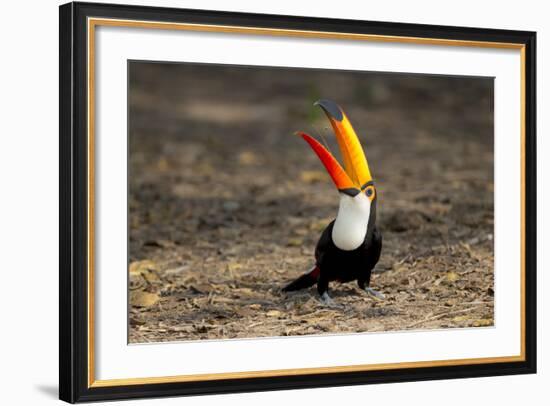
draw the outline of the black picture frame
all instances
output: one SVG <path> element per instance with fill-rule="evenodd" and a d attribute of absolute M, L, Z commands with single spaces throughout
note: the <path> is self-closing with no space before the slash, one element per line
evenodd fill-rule
<path fill-rule="evenodd" d="M 68 3 L 60 7 L 60 33 L 59 37 L 60 61 L 60 104 L 59 108 L 60 140 L 59 180 L 60 184 L 60 250 L 59 299 L 60 333 L 59 350 L 60 357 L 59 398 L 68 402 L 75 402 L 150 397 L 243 392 L 442 379 L 536 373 L 536 82 L 536 36 L 535 32 L 364 21 L 255 14 L 89 3 Z M 369 371 L 328 373 L 183 382 L 157 383 L 94 387 L 89 385 L 88 368 L 88 281 L 86 277 L 88 264 L 87 241 L 88 236 L 87 141 L 87 21 L 89 17 L 235 26 L 379 35 L 517 44 L 523 46 L 525 59 L 524 102 L 524 145 L 525 149 L 524 186 L 524 226 L 525 230 L 524 253 L 525 285 L 524 298 L 525 316 L 524 320 L 525 354 L 524 360 L 513 362 L 409 368 Z"/>

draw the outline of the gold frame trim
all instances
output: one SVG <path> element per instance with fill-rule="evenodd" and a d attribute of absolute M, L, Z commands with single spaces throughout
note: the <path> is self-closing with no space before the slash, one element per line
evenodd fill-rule
<path fill-rule="evenodd" d="M 88 272 L 87 276 L 88 288 L 88 387 L 93 388 L 133 385 L 169 383 L 231 379 L 258 378 L 382 370 L 388 370 L 402 368 L 414 368 L 519 362 L 526 361 L 525 286 L 525 137 L 526 132 L 525 113 L 525 76 L 526 50 L 524 44 L 516 43 L 476 41 L 349 33 L 235 26 L 160 22 L 133 20 L 99 18 L 88 18 L 87 26 L 88 62 L 88 194 Z M 520 50 L 520 74 L 521 92 L 520 111 L 521 161 L 521 242 L 520 299 L 520 333 L 521 347 L 519 355 L 511 356 L 391 363 L 308 368 L 185 375 L 99 380 L 95 380 L 95 338 L 94 334 L 95 280 L 94 276 L 95 208 L 95 149 L 95 30 L 97 26 L 123 27 L 226 33 L 238 34 L 363 41 L 442 46 L 455 46 Z"/>

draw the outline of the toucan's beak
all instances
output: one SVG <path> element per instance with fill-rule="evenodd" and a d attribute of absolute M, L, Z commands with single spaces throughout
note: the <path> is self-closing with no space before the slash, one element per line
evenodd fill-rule
<path fill-rule="evenodd" d="M 325 167 L 332 179 L 335 185 L 339 191 L 354 196 L 359 193 L 359 189 L 354 184 L 346 172 L 334 157 L 324 146 L 311 136 L 303 132 L 298 132 L 297 135 L 300 135 L 311 147 L 317 155 Z"/>
<path fill-rule="evenodd" d="M 335 103 L 329 100 L 323 99 L 314 103 L 323 109 L 327 116 L 333 128 L 343 158 L 345 171 L 340 165 L 330 152 L 317 141 L 310 136 L 304 133 L 299 133 L 308 143 L 316 153 L 324 165 L 339 191 L 354 196 L 361 192 L 373 181 L 364 152 L 357 136 L 347 117 L 341 108 Z"/>

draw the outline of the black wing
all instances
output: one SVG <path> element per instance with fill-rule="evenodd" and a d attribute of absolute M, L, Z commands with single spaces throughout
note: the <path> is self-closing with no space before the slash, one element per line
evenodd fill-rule
<path fill-rule="evenodd" d="M 324 230 L 316 246 L 315 253 L 316 265 L 321 267 L 323 260 L 324 255 L 331 247 L 335 246 L 332 240 L 332 231 L 335 219 L 324 229 Z"/>
<path fill-rule="evenodd" d="M 358 277 L 358 283 L 360 288 L 363 289 L 367 286 L 369 286 L 371 277 L 372 271 L 380 258 L 382 246 L 382 235 L 380 231 L 375 227 L 373 231 L 372 239 L 368 240 L 369 242 L 366 241 L 362 248 L 365 250 L 366 261 L 365 266 L 362 271 Z"/>
<path fill-rule="evenodd" d="M 382 234 L 375 225 L 373 232 L 372 242 L 368 249 L 369 251 L 369 260 L 370 258 L 369 264 L 372 270 L 378 262 L 380 258 L 382 247 Z"/>

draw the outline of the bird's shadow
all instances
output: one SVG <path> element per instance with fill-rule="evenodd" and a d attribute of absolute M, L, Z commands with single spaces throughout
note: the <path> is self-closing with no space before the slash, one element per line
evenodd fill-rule
<path fill-rule="evenodd" d="M 348 286 L 342 285 L 340 286 L 336 286 L 333 288 L 329 289 L 329 293 L 332 298 L 344 297 L 355 296 L 361 296 L 365 294 L 359 288 L 352 286 Z M 315 287 L 310 288 L 295 292 L 284 292 L 280 289 L 280 293 L 286 297 L 313 297 L 318 298 L 319 296 Z"/>
<path fill-rule="evenodd" d="M 364 292 L 362 292 L 357 288 L 353 286 L 345 285 L 341 285 L 330 290 L 330 293 L 333 298 L 340 297 L 355 296 L 359 296 L 364 295 Z"/>

